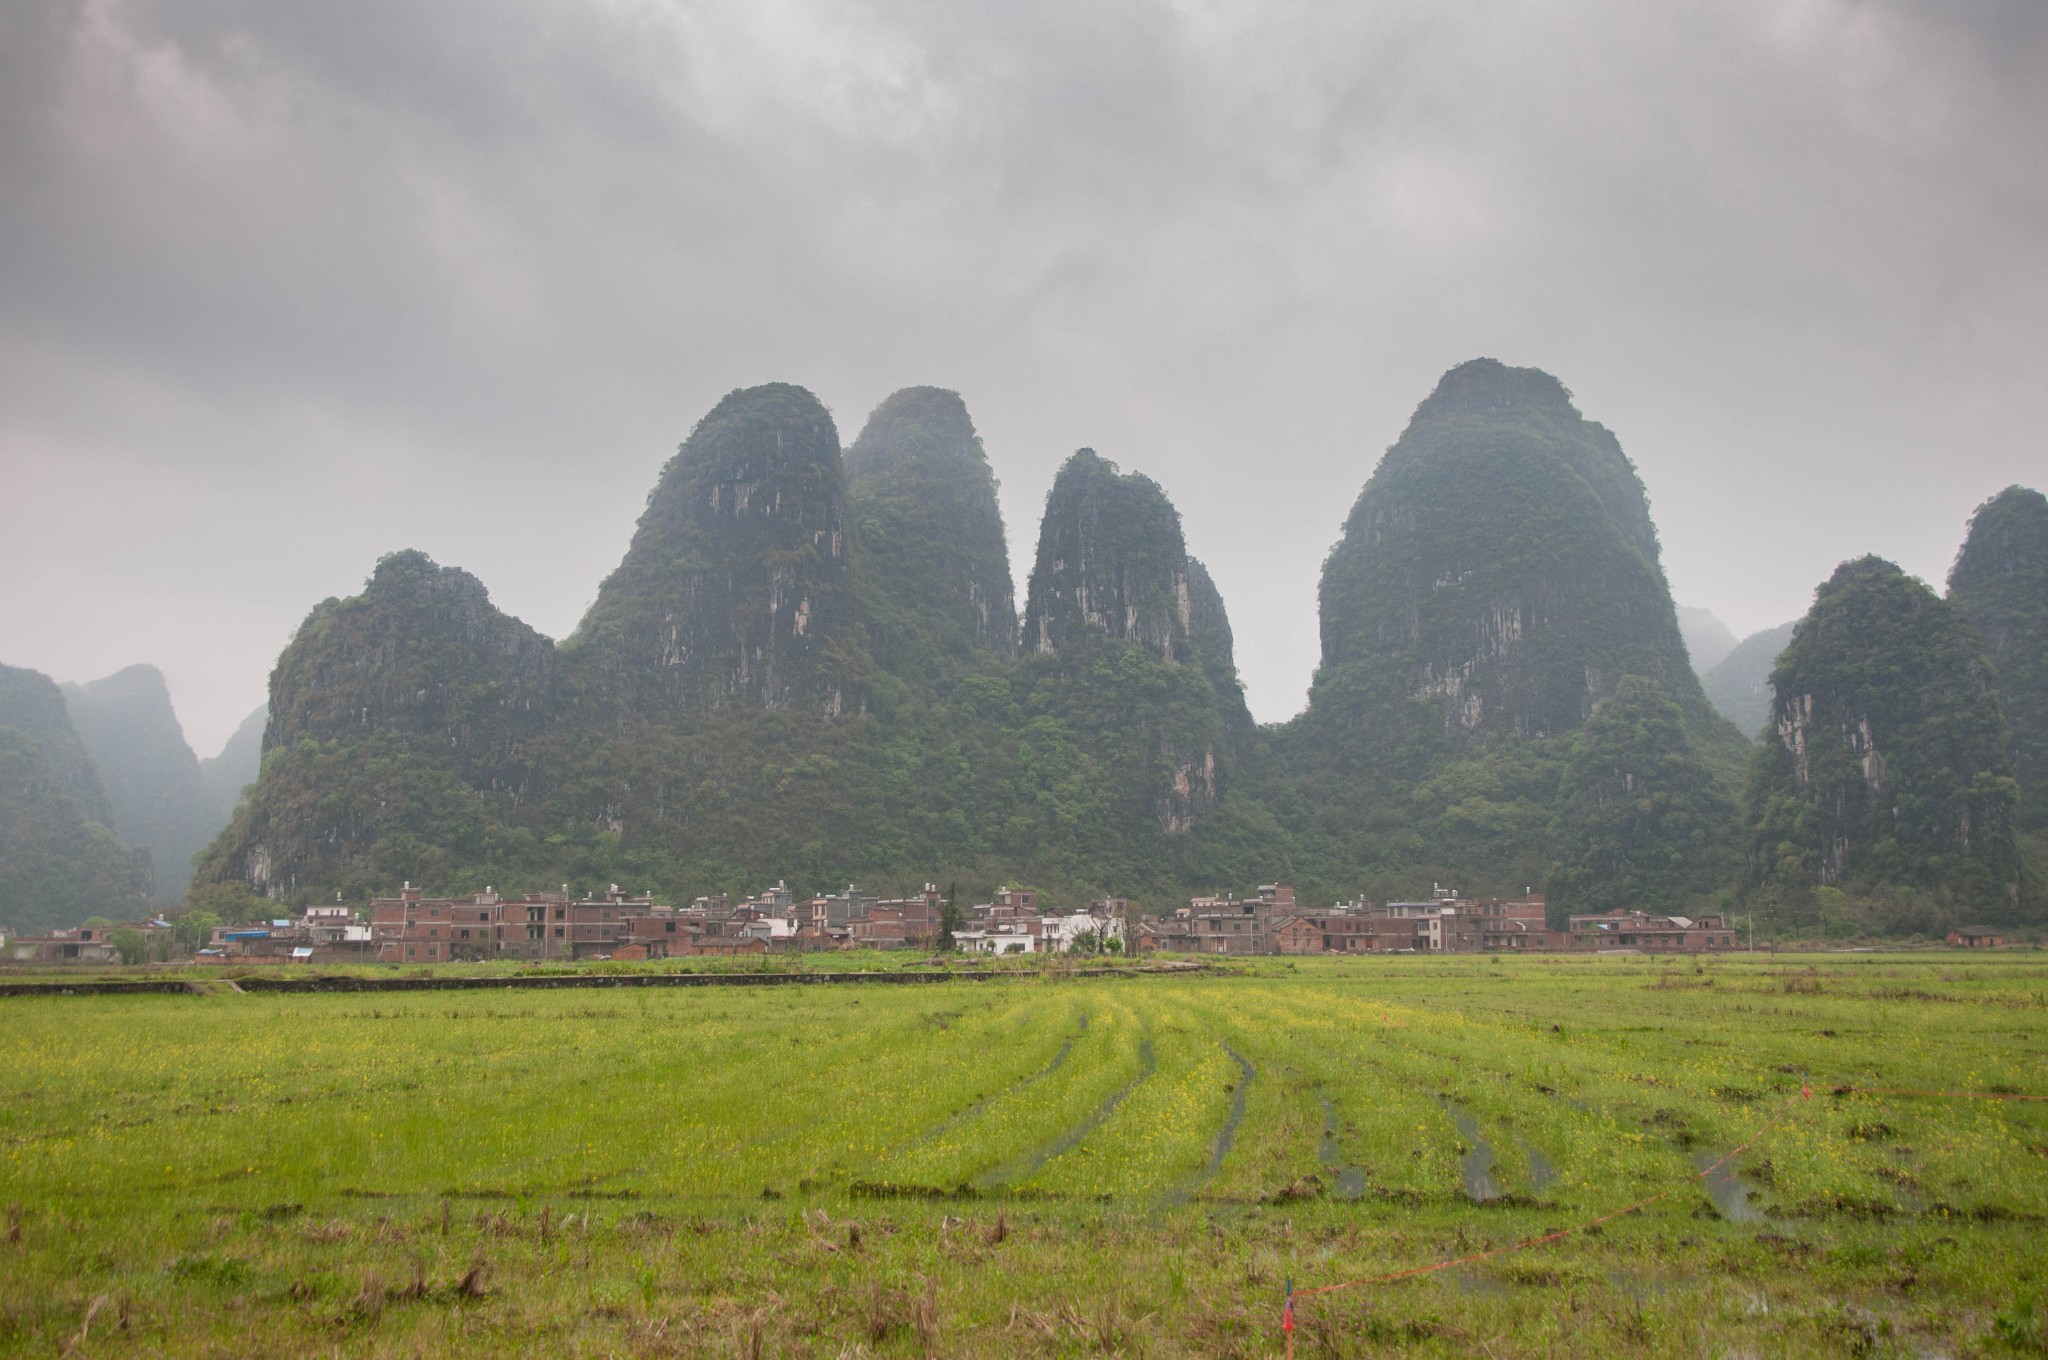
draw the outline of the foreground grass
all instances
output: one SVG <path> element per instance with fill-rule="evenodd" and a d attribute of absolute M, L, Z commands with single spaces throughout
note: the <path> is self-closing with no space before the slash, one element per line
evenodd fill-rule
<path fill-rule="evenodd" d="M 1642 1212 L 1557 1243 L 1414 1279 L 1303 1302 L 1302 1354 L 1971 1354 L 2042 1348 L 2040 1229 L 2048 1219 L 2048 1105 L 1830 1093 L 1840 1085 L 2048 1093 L 2048 968 L 2034 955 L 1797 960 L 1437 959 L 1267 961 L 1237 975 L 752 991 L 0 999 L 0 1350 L 10 1353 L 689 1354 L 1277 1354 L 1280 1289 L 1356 1279 L 1511 1243 L 1670 1190 Z M 1765 1130 L 1739 1162 L 1751 1194 L 1707 1195 L 1697 1165 Z"/>

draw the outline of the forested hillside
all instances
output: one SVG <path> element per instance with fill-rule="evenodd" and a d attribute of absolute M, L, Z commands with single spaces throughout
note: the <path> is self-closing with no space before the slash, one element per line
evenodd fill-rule
<path fill-rule="evenodd" d="M 1306 713 L 1273 735 L 1259 790 L 1322 878 L 1347 878 L 1374 892 L 1408 891 L 1439 878 L 1473 891 L 1514 891 L 1548 882 L 1561 862 L 1569 877 L 1615 861 L 1619 828 L 1601 808 L 1606 773 L 1579 757 L 1580 730 L 1631 676 L 1643 681 L 1623 707 L 1639 718 L 1643 704 L 1673 705 L 1676 718 L 1651 736 L 1657 769 L 1676 761 L 1686 772 L 1660 775 L 1688 804 L 1698 788 L 1732 795 L 1742 752 L 1740 736 L 1706 703 L 1677 623 L 1642 485 L 1612 433 L 1580 415 L 1563 386 L 1548 374 L 1478 359 L 1448 372 L 1374 470 L 1325 566 L 1321 587 L 1322 658 Z M 1690 850 L 1657 870 L 1637 862 L 1635 904 L 1682 902 L 1717 885 Z"/>
<path fill-rule="evenodd" d="M 1999 710 L 1978 636 L 1963 613 L 1887 560 L 1869 557 L 1843 564 L 1822 588 L 1774 667 L 1771 731 L 1753 759 L 1748 792 L 1753 896 L 1761 907 L 1793 921 L 1856 909 L 1880 928 L 1932 930 L 1978 918 L 2013 921 L 2022 915 L 2020 851 L 2015 837 L 2016 793 L 2008 729 Z"/>
<path fill-rule="evenodd" d="M 2020 820 L 2035 835 L 2048 835 L 2048 499 L 2040 491 L 2014 486 L 1978 507 L 1949 579 L 1949 597 L 1977 629 L 1991 672 L 1992 685 L 2012 734 L 2015 775 L 2021 788 Z"/>

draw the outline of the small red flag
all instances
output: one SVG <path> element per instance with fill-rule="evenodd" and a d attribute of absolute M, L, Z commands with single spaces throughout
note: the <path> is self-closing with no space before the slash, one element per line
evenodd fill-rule
<path fill-rule="evenodd" d="M 1811 1096 L 1811 1089 L 1810 1084 L 1803 1084 L 1802 1089 L 1803 1098 L 1810 1100 Z"/>

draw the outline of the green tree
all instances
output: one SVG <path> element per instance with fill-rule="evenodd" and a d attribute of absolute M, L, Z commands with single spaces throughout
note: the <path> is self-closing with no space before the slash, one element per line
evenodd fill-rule
<path fill-rule="evenodd" d="M 123 964 L 134 965 L 145 961 L 148 951 L 148 942 L 139 930 L 125 926 L 113 931 L 108 939 Z"/>
<path fill-rule="evenodd" d="M 189 950 L 203 947 L 210 941 L 213 929 L 222 924 L 222 918 L 214 911 L 202 909 L 189 909 L 178 917 L 174 923 L 173 932 L 175 939 Z"/>
<path fill-rule="evenodd" d="M 1556 915 L 1627 908 L 1667 910 L 1726 881 L 1737 824 L 1737 810 L 1693 748 L 1680 707 L 1657 681 L 1630 675 L 1620 680 L 1613 695 L 1599 704 L 1577 736 L 1557 794 L 1555 832 L 1561 855 L 1547 885 Z"/>

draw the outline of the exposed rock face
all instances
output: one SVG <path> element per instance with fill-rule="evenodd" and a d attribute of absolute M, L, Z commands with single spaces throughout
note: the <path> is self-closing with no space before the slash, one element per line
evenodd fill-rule
<path fill-rule="evenodd" d="M 573 641 L 595 684 L 642 716 L 726 708 L 783 709 L 834 716 L 861 710 L 865 664 L 844 514 L 844 475 L 837 433 L 830 415 L 810 392 L 790 384 L 770 384 L 730 393 L 701 421 L 662 473 L 622 563 L 605 582 Z"/>
<path fill-rule="evenodd" d="M 1679 631 L 1641 482 L 1610 431 L 1581 417 L 1563 386 L 1547 374 L 1482 358 L 1447 372 L 1365 486 L 1325 567 L 1321 588 L 1323 656 L 1311 708 L 1389 736 L 1413 725 L 1419 709 L 1454 748 L 1506 733 L 1525 738 L 1569 734 L 1626 674 L 1654 679 L 1676 700 L 1693 730 L 1726 744 L 1734 738 L 1704 700 Z"/>
<path fill-rule="evenodd" d="M 220 822 L 224 825 L 240 801 L 243 789 L 256 781 L 260 773 L 263 738 L 268 718 L 268 704 L 260 706 L 244 719 L 217 755 L 199 760 L 201 777 L 217 810 Z"/>
<path fill-rule="evenodd" d="M 893 394 L 877 407 L 846 455 L 848 519 L 854 530 L 874 650 L 881 665 L 907 678 L 928 676 L 981 654 L 1007 659 L 1016 654 L 1017 622 L 1009 557 L 995 479 L 964 403 L 956 393 L 932 387 L 910 387 Z"/>
<path fill-rule="evenodd" d="M 1823 586 L 1773 670 L 1772 736 L 1758 752 L 1749 796 L 1758 876 L 1763 883 L 1795 889 L 1825 885 L 1866 892 L 1894 886 L 1944 891 L 1991 909 L 2017 910 L 2019 859 L 2014 832 L 2015 787 L 2005 725 L 1996 705 L 1977 635 L 1960 612 L 1888 561 L 1868 557 L 1843 564 Z"/>
<path fill-rule="evenodd" d="M 493 606 L 483 585 L 463 570 L 441 567 L 416 550 L 382 558 L 361 595 L 317 605 L 281 656 L 272 674 L 263 777 L 198 866 L 201 881 L 241 880 L 270 895 L 289 894 L 303 884 L 356 888 L 482 859 L 487 841 L 485 808 L 501 809 L 540 792 L 541 741 L 551 730 L 558 700 L 555 650 L 551 640 Z"/>
<path fill-rule="evenodd" d="M 1025 631 L 1026 648 L 1042 655 L 1055 652 L 1091 629 L 1112 640 L 1130 642 L 1171 664 L 1188 662 L 1191 610 L 1188 559 L 1177 512 L 1155 481 L 1136 473 L 1126 475 L 1091 449 L 1081 449 L 1063 465 L 1048 496 L 1028 598 Z"/>
<path fill-rule="evenodd" d="M 1206 571 L 1187 555 L 1178 513 L 1157 484 L 1082 449 L 1063 466 L 1048 497 L 1028 599 L 1024 638 L 1039 688 L 1033 699 L 1080 731 L 1092 731 L 1088 749 L 1113 769 L 1142 758 L 1149 780 L 1149 798 L 1158 827 L 1169 834 L 1186 833 L 1207 817 L 1221 798 L 1228 778 L 1227 725 L 1244 711 L 1223 603 Z"/>
<path fill-rule="evenodd" d="M 529 626 L 495 608 L 483 583 L 461 569 L 439 566 L 420 551 L 404 551 L 382 558 L 361 595 L 318 605 L 280 657 L 272 677 L 272 700 L 264 750 L 357 737 L 394 739 L 446 759 L 479 787 L 524 788 L 531 779 L 525 745 L 546 729 L 553 712 L 556 661 L 554 644 Z"/>
<path fill-rule="evenodd" d="M 1791 640 L 1796 624 L 1796 620 L 1746 637 L 1715 666 L 1702 676 L 1702 686 L 1712 705 L 1740 731 L 1754 739 L 1768 721 L 1772 700 L 1770 676 L 1778 657 Z"/>
<path fill-rule="evenodd" d="M 2020 785 L 2022 825 L 2048 831 L 2048 497 L 2035 490 L 2014 485 L 1978 508 L 1949 579 L 1950 600 L 1965 613 L 1979 633 L 2001 707 L 2013 734 L 2015 773 Z"/>
<path fill-rule="evenodd" d="M 120 918 L 138 913 L 150 900 L 150 865 L 147 850 L 124 848 L 106 824 L 111 815 L 97 776 L 70 721 L 61 692 L 49 678 L 31 670 L 0 666 L 0 921 L 17 930 L 36 931 L 74 924 L 94 914 Z"/>
<path fill-rule="evenodd" d="M 111 828 L 125 844 L 147 848 L 154 868 L 157 899 L 166 903 L 180 900 L 190 876 L 192 857 L 210 841 L 226 820 L 202 782 L 197 758 L 186 743 L 163 674 L 151 665 L 136 665 L 89 684 L 65 686 L 66 707 L 105 787 L 114 818 Z"/>

